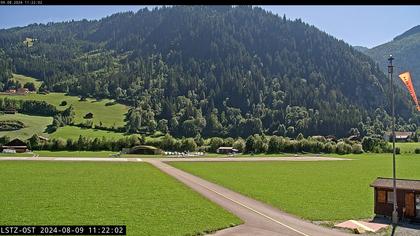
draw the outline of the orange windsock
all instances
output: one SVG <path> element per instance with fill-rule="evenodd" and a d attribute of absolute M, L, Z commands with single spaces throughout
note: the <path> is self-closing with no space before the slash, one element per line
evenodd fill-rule
<path fill-rule="evenodd" d="M 409 72 L 405 72 L 399 75 L 400 78 L 406 86 L 412 98 L 415 103 L 417 110 L 420 111 L 420 108 L 415 91 L 412 83 L 411 76 Z"/>

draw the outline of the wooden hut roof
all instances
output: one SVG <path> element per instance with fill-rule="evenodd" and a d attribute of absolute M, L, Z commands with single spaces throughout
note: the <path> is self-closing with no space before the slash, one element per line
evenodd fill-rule
<path fill-rule="evenodd" d="M 396 179 L 396 185 L 397 189 L 412 190 L 420 191 L 420 180 L 402 179 Z M 379 177 L 369 186 L 374 187 L 384 188 L 388 188 L 392 189 L 393 187 L 393 179 L 391 178 L 387 178 Z"/>

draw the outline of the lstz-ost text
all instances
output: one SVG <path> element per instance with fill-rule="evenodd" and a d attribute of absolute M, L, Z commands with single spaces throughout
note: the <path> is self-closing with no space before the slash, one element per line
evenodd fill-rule
<path fill-rule="evenodd" d="M 0 235 L 126 235 L 126 226 L 120 225 L 99 225 L 79 226 L 57 225 L 36 226 L 30 225 L 19 225 L 1 226 L 0 224 Z"/>

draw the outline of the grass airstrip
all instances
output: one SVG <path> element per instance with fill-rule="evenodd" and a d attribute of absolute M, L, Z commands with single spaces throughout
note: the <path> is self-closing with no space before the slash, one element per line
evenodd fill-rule
<path fill-rule="evenodd" d="M 369 218 L 373 216 L 373 189 L 369 186 L 378 176 L 387 177 L 392 177 L 392 163 L 391 154 L 363 154 L 359 155 L 348 155 L 339 157 L 347 157 L 351 161 L 291 162 L 293 161 L 274 162 L 170 162 L 171 165 L 238 192 L 256 199 L 295 215 L 311 220 L 341 220 Z M 420 154 L 415 154 L 397 155 L 397 177 L 420 179 Z"/>
<path fill-rule="evenodd" d="M 202 233 L 242 223 L 239 219 L 167 175 L 163 173 L 146 163 L 82 163 L 74 162 L 70 163 L 48 162 L 8 162 L 0 162 L 0 187 L 2 194 L 0 205 L 0 225 L 127 225 L 127 235 L 185 235 Z"/>

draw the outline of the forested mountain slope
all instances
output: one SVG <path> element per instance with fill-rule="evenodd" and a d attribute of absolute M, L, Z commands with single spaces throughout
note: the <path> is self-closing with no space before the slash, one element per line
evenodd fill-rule
<path fill-rule="evenodd" d="M 420 25 L 411 29 L 396 37 L 390 42 L 377 46 L 364 52 L 377 62 L 384 65 L 381 69 L 385 72 L 388 70 L 385 65 L 387 58 L 391 53 L 395 59 L 396 71 L 397 73 L 401 73 L 406 71 L 410 71 L 413 77 L 413 83 L 416 90 L 420 92 L 420 58 L 419 54 L 420 50 Z"/>
<path fill-rule="evenodd" d="M 300 131 L 305 135 L 324 134 L 347 135 L 350 128 L 358 128 L 364 132 L 375 132 L 370 129 L 381 116 L 385 117 L 382 107 L 386 109 L 388 85 L 386 77 L 372 59 L 343 42 L 299 20 L 291 21 L 258 8 L 222 6 L 178 6 L 116 14 L 99 20 L 30 25 L 0 31 L 0 47 L 12 61 L 11 70 L 38 78 L 44 81 L 43 89 L 102 98 L 113 98 L 134 107 L 128 114 L 127 131 L 133 132 L 169 129 L 170 133 L 177 136 L 247 136 L 254 133 L 280 134 L 295 137 Z M 411 116 L 412 107 L 406 94 L 397 91 L 397 113 L 407 119 Z"/>

